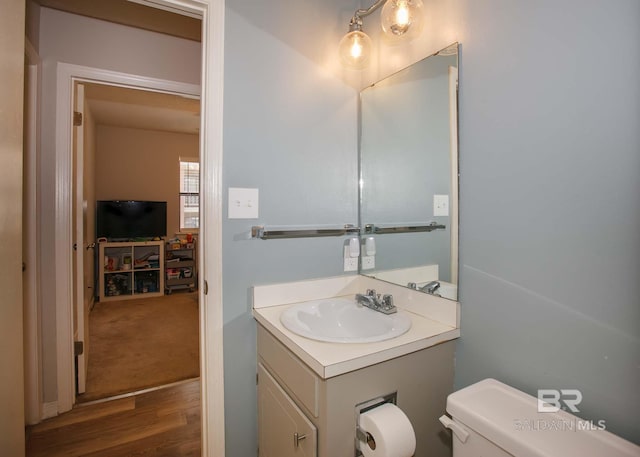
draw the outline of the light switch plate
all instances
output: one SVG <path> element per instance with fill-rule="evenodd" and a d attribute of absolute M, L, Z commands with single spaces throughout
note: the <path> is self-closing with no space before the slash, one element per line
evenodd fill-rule
<path fill-rule="evenodd" d="M 434 195 L 433 202 L 433 216 L 449 216 L 449 195 Z"/>
<path fill-rule="evenodd" d="M 228 219 L 257 219 L 259 216 L 259 190 L 251 188 L 228 188 Z"/>

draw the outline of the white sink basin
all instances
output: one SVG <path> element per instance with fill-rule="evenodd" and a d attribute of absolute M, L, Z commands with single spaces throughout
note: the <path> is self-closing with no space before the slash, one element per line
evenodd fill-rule
<path fill-rule="evenodd" d="M 357 305 L 355 298 L 333 298 L 300 303 L 289 308 L 281 314 L 280 319 L 283 325 L 289 330 L 304 337 L 320 341 L 346 343 L 367 343 L 381 341 L 393 338 L 403 334 L 411 328 L 411 319 L 407 314 L 401 311 L 388 315 Z"/>

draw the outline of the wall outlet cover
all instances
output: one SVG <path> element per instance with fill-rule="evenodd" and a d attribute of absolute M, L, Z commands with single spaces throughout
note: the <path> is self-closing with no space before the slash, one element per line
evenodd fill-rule
<path fill-rule="evenodd" d="M 363 270 L 367 270 L 374 269 L 375 267 L 375 256 L 363 256 L 362 259 L 362 268 Z"/>
<path fill-rule="evenodd" d="M 449 216 L 449 195 L 434 195 L 433 200 L 433 216 Z"/>
<path fill-rule="evenodd" d="M 358 269 L 358 258 L 356 257 L 350 257 L 348 258 L 344 258 L 344 270 L 345 272 L 352 271 L 357 271 Z"/>

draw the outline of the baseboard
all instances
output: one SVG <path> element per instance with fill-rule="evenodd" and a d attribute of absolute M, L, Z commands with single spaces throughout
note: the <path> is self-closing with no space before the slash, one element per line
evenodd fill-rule
<path fill-rule="evenodd" d="M 54 417 L 58 415 L 58 406 L 57 401 L 52 401 L 54 402 L 43 403 L 42 406 L 42 420 Z"/>

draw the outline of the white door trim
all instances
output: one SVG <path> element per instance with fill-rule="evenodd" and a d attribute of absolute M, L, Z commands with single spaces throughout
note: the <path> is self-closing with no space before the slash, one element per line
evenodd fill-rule
<path fill-rule="evenodd" d="M 62 63 L 57 65 L 56 137 L 56 214 L 55 227 L 56 235 L 55 251 L 57 346 L 57 358 L 58 404 L 59 412 L 65 412 L 71 409 L 75 401 L 73 346 L 73 255 L 72 244 L 74 225 L 72 214 L 72 207 L 75 197 L 72 193 L 73 168 L 72 141 L 73 85 L 75 81 L 91 81 L 117 85 L 198 96 L 200 92 L 199 86 L 132 75 L 94 68 Z"/>
<path fill-rule="evenodd" d="M 153 0 L 158 3 L 186 8 L 203 16 L 202 53 L 201 133 L 200 137 L 201 159 L 201 195 L 202 227 L 200 231 L 199 253 L 201 261 L 199 278 L 200 304 L 200 327 L 202 410 L 202 456 L 224 457 L 225 451 L 223 360 L 222 274 L 222 162 L 224 31 L 225 0 Z M 56 128 L 56 192 L 55 249 L 58 406 L 59 412 L 70 410 L 74 403 L 73 362 L 72 264 L 71 233 L 72 229 L 71 210 L 72 199 L 70 182 L 72 177 L 71 143 L 72 89 L 75 80 L 108 82 L 114 84 L 197 96 L 200 92 L 199 86 L 62 63 L 58 63 L 57 73 Z M 204 295 L 206 281 L 209 293 Z"/>
<path fill-rule="evenodd" d="M 39 299 L 40 293 L 39 270 L 39 254 L 38 237 L 39 229 L 37 207 L 37 161 L 39 145 L 39 84 L 41 63 L 38 55 L 27 38 L 25 44 L 27 60 L 25 79 L 25 132 L 23 180 L 25 184 L 23 200 L 24 209 L 23 220 L 23 232 L 25 248 L 24 257 L 26 268 L 23 278 L 24 330 L 25 386 L 25 419 L 27 424 L 37 424 L 42 418 L 42 394 L 41 352 Z"/>
<path fill-rule="evenodd" d="M 75 211 L 71 210 L 74 215 L 72 239 L 76 242 L 73 257 L 75 281 L 75 288 L 73 292 L 74 300 L 74 306 L 76 310 L 76 324 L 74 330 L 74 341 L 82 342 L 85 350 L 77 356 L 77 394 L 86 393 L 86 361 L 86 346 L 85 323 L 84 288 L 84 257 L 85 245 L 83 225 L 83 205 L 84 195 L 83 190 L 84 168 L 84 126 L 81 121 L 80 126 L 74 126 L 75 132 L 75 144 L 72 144 L 72 155 L 75 170 L 73 174 L 75 180 L 71 188 L 75 190 L 74 201 Z M 75 91 L 74 111 L 78 112 L 84 117 L 84 108 L 85 100 L 83 84 L 77 84 Z"/>

